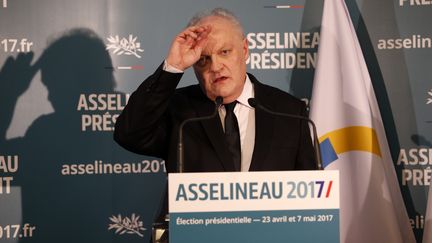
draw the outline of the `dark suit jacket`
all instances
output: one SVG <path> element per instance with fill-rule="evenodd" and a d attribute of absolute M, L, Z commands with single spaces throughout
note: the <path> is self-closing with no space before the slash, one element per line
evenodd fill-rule
<path fill-rule="evenodd" d="M 198 84 L 178 89 L 176 87 L 183 74 L 175 74 L 164 71 L 159 67 L 154 74 L 147 78 L 131 96 L 126 107 L 118 118 L 115 127 L 114 138 L 120 145 L 129 150 L 136 153 L 159 157 L 165 159 L 168 172 L 175 172 L 177 167 L 177 149 L 179 125 L 185 119 L 209 115 L 215 111 L 215 104 L 205 96 Z M 299 170 L 316 169 L 315 159 L 308 126 L 306 122 L 297 119 L 278 117 L 256 108 L 255 114 L 256 124 L 255 144 L 250 171 Z M 201 172 L 234 171 L 234 166 L 224 141 L 224 134 L 220 119 L 217 115 L 214 119 L 188 123 L 184 128 L 184 159 L 186 172 Z M 253 75 L 248 74 L 253 84 L 257 101 L 264 106 L 274 111 L 305 116 L 305 104 L 296 98 L 278 89 L 259 83 Z"/>

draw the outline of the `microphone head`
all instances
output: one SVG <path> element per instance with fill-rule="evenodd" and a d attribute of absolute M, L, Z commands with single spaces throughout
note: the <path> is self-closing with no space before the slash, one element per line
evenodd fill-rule
<path fill-rule="evenodd" d="M 215 100 L 216 106 L 218 106 L 222 105 L 223 101 L 223 98 L 221 96 L 217 96 Z"/>
<path fill-rule="evenodd" d="M 257 104 L 257 102 L 255 98 L 249 98 L 248 101 L 249 105 L 255 108 L 256 108 Z"/>

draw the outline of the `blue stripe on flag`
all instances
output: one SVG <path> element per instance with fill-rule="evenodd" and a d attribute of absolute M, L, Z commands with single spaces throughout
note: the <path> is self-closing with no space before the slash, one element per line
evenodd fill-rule
<path fill-rule="evenodd" d="M 329 138 L 326 139 L 320 143 L 320 147 L 323 165 L 324 168 L 328 166 L 327 165 L 334 161 L 338 159 L 338 157 Z"/>

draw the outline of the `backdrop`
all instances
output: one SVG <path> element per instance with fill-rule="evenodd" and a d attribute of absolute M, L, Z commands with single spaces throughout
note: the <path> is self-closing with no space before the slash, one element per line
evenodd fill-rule
<path fill-rule="evenodd" d="M 250 53 L 248 68 L 256 77 L 309 102 L 311 93 L 318 46 L 323 1 L 287 0 L 252 0 L 248 1 L 232 0 L 207 1 L 189 0 L 176 1 L 122 0 L 74 0 L 0 0 L 0 242 L 141 242 L 149 240 L 152 222 L 157 213 L 166 180 L 163 160 L 136 155 L 121 148 L 112 141 L 112 134 L 115 120 L 127 102 L 129 96 L 137 87 L 163 60 L 174 36 L 183 29 L 190 17 L 197 11 L 221 6 L 232 10 L 243 23 L 249 43 Z M 428 187 L 430 183 L 432 158 L 431 140 L 432 136 L 432 38 L 429 25 L 432 19 L 431 1 L 399 0 L 346 0 L 373 80 L 385 124 L 400 185 L 416 237 L 421 242 Z M 184 80 L 195 80 L 192 72 L 188 71 Z M 192 84 L 181 81 L 181 86 Z"/>

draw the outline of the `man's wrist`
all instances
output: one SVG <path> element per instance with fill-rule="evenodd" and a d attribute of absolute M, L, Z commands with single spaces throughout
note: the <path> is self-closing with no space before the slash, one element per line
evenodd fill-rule
<path fill-rule="evenodd" d="M 184 71 L 177 68 L 169 64 L 166 59 L 164 61 L 163 70 L 168 72 L 175 73 L 184 73 Z"/>

